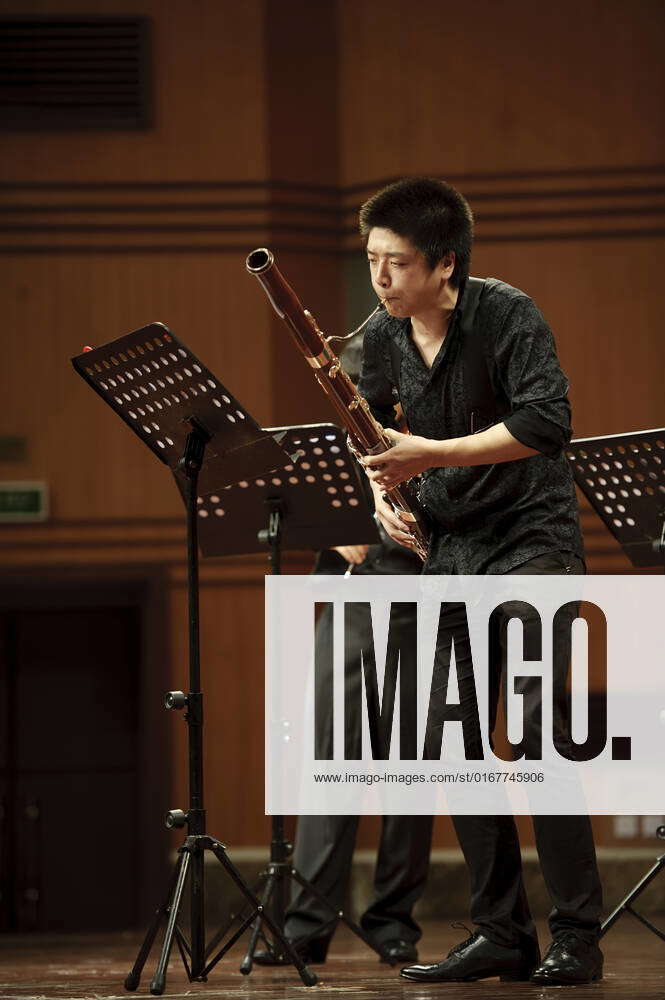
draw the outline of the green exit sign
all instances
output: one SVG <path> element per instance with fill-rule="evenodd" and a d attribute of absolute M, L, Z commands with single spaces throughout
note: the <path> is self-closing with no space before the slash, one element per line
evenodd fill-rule
<path fill-rule="evenodd" d="M 48 516 L 48 494 L 47 485 L 42 482 L 0 482 L 0 522 L 11 522 L 44 521 Z"/>

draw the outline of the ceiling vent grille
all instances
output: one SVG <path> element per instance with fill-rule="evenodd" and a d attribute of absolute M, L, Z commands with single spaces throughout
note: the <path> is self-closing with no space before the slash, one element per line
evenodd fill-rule
<path fill-rule="evenodd" d="M 81 16 L 0 17 L 0 128 L 9 129 L 111 128 L 122 129 L 145 128 L 149 123 L 149 21 L 140 17 L 93 17 Z"/>

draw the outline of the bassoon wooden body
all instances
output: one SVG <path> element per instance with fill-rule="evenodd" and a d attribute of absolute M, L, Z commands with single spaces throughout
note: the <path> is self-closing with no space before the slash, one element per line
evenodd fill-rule
<path fill-rule="evenodd" d="M 320 386 L 328 396 L 349 434 L 351 445 L 362 456 L 379 454 L 391 448 L 391 442 L 370 411 L 367 401 L 360 396 L 351 380 L 341 367 L 339 359 L 328 343 L 310 312 L 304 308 L 297 296 L 276 266 L 273 254 L 264 247 L 249 253 L 246 262 L 246 269 L 259 280 L 278 315 L 285 321 L 298 347 L 311 367 Z M 384 493 L 385 498 L 395 512 L 405 521 L 414 540 L 414 548 L 424 561 L 427 557 L 429 531 L 426 517 L 419 503 L 414 489 L 408 482 Z"/>

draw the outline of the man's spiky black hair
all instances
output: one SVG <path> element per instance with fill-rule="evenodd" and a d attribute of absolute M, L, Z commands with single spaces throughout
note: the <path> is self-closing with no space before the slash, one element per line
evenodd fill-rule
<path fill-rule="evenodd" d="M 386 228 L 408 239 L 424 256 L 430 268 L 434 268 L 448 252 L 454 252 L 456 264 L 450 282 L 456 288 L 468 276 L 473 238 L 473 217 L 466 199 L 452 186 L 438 179 L 415 177 L 397 181 L 380 190 L 362 205 L 359 215 L 360 232 L 366 244 L 372 228 Z"/>

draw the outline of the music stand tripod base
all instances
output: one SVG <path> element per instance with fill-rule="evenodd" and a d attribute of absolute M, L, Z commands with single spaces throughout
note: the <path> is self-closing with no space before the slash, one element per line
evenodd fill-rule
<path fill-rule="evenodd" d="M 660 855 L 652 867 L 624 898 L 601 925 L 600 938 L 605 935 L 624 913 L 628 913 L 649 929 L 653 933 L 665 942 L 665 934 L 661 931 L 645 917 L 633 908 L 632 904 L 638 897 L 656 877 L 665 866 L 665 855 Z M 665 839 L 665 825 L 657 828 L 657 836 L 661 839 Z"/>

